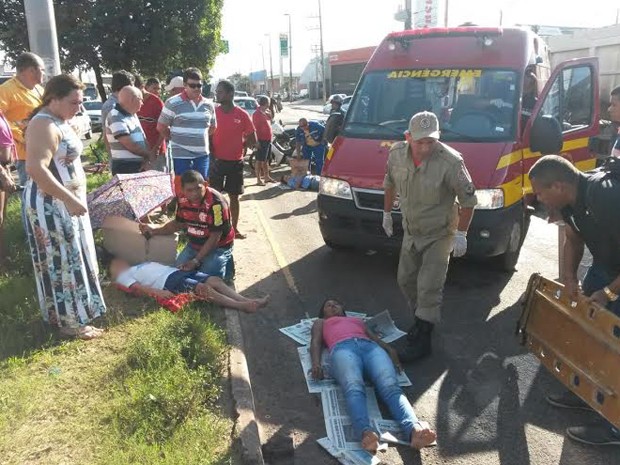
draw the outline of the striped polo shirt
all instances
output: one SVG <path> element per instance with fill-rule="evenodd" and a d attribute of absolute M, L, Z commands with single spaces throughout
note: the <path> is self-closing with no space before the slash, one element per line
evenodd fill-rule
<path fill-rule="evenodd" d="M 113 159 L 132 159 L 143 160 L 141 156 L 133 153 L 124 147 L 117 139 L 123 136 L 129 136 L 133 142 L 147 148 L 145 136 L 138 117 L 127 112 L 117 103 L 108 114 L 105 125 L 106 137 L 110 147 L 111 155 Z"/>
<path fill-rule="evenodd" d="M 213 104 L 203 97 L 198 103 L 190 100 L 184 91 L 180 94 L 172 97 L 166 101 L 158 122 L 170 128 L 170 145 L 173 158 L 194 158 L 209 155 L 209 139 L 208 128 L 216 126 L 216 118 Z"/>

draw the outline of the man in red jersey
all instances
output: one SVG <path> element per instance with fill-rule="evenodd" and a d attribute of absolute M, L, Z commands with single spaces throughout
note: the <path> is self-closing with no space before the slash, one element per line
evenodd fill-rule
<path fill-rule="evenodd" d="M 255 153 L 255 157 L 256 163 L 255 168 L 258 185 L 263 185 L 267 182 L 276 182 L 271 177 L 269 171 L 269 159 L 271 152 L 271 142 L 273 135 L 271 125 L 273 115 L 269 109 L 270 99 L 265 96 L 261 96 L 258 101 L 260 107 L 252 114 L 252 121 L 256 129 L 256 135 L 258 140 Z"/>
<path fill-rule="evenodd" d="M 194 170 L 188 170 L 181 175 L 181 193 L 177 197 L 178 206 L 175 219 L 163 225 L 140 224 L 140 231 L 147 236 L 152 235 L 168 235 L 181 230 L 185 230 L 188 238 L 188 243 L 184 250 L 179 253 L 176 261 L 177 267 L 184 271 L 192 271 L 196 270 L 211 276 L 217 276 L 224 279 L 232 278 L 234 271 L 232 252 L 235 235 L 230 219 L 230 212 L 227 202 L 219 192 L 205 185 L 205 180 L 199 172 Z"/>
<path fill-rule="evenodd" d="M 166 164 L 166 149 L 165 136 L 161 134 L 157 131 L 157 123 L 164 105 L 163 101 L 159 98 L 158 94 L 151 93 L 147 88 L 143 80 L 139 75 L 135 75 L 135 86 L 143 93 L 143 101 L 142 106 L 137 114 L 146 138 L 147 146 L 156 156 L 149 168 L 160 171 L 168 171 Z M 150 82 L 152 87 L 152 82 L 150 78 L 146 83 Z"/>
<path fill-rule="evenodd" d="M 215 110 L 217 127 L 213 135 L 213 145 L 211 153 L 213 158 L 213 162 L 209 177 L 210 186 L 221 192 L 225 192 L 229 195 L 232 224 L 235 231 L 235 238 L 244 239 L 245 235 L 239 232 L 238 223 L 240 208 L 239 197 L 243 192 L 243 147 L 254 147 L 256 143 L 255 129 L 251 119 L 246 111 L 234 105 L 233 101 L 234 95 L 234 86 L 231 82 L 223 80 L 218 83 L 215 93 L 217 101 L 220 105 Z"/>

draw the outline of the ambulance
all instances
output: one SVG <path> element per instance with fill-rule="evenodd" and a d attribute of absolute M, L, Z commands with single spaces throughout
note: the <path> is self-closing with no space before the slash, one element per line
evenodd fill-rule
<path fill-rule="evenodd" d="M 582 171 L 595 168 L 596 157 L 591 147 L 595 146 L 599 120 L 598 95 L 598 63 L 596 58 L 573 59 L 550 69 L 548 49 L 543 40 L 530 30 L 513 28 L 457 27 L 408 30 L 389 34 L 376 49 L 364 70 L 353 96 L 342 131 L 327 154 L 318 197 L 319 226 L 325 243 L 331 248 L 398 249 L 403 236 L 398 199 L 393 206 L 395 235 L 388 239 L 382 228 L 383 194 L 382 185 L 389 149 L 396 141 L 403 140 L 411 116 L 420 111 L 433 111 L 439 119 L 442 141 L 462 154 L 477 190 L 478 203 L 468 235 L 468 256 L 493 258 L 502 269 L 513 270 L 530 223 L 532 192 L 527 173 L 535 161 L 544 154 L 555 153 L 567 158 Z"/>

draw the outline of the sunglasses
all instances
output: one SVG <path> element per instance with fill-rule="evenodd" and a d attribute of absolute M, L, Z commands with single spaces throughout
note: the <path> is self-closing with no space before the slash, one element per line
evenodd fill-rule
<path fill-rule="evenodd" d="M 203 84 L 201 83 L 187 83 L 187 86 L 193 89 L 198 89 L 202 88 Z"/>

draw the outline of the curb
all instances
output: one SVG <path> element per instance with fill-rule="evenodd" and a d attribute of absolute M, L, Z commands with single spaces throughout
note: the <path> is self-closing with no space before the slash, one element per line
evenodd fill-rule
<path fill-rule="evenodd" d="M 231 381 L 231 388 L 235 411 L 237 416 L 235 426 L 241 445 L 241 460 L 244 465 L 264 465 L 264 460 L 262 452 L 258 423 L 255 416 L 255 406 L 247 362 L 244 352 L 244 341 L 238 311 L 230 309 L 225 310 L 228 341 L 231 347 L 229 359 L 229 373 Z"/>

